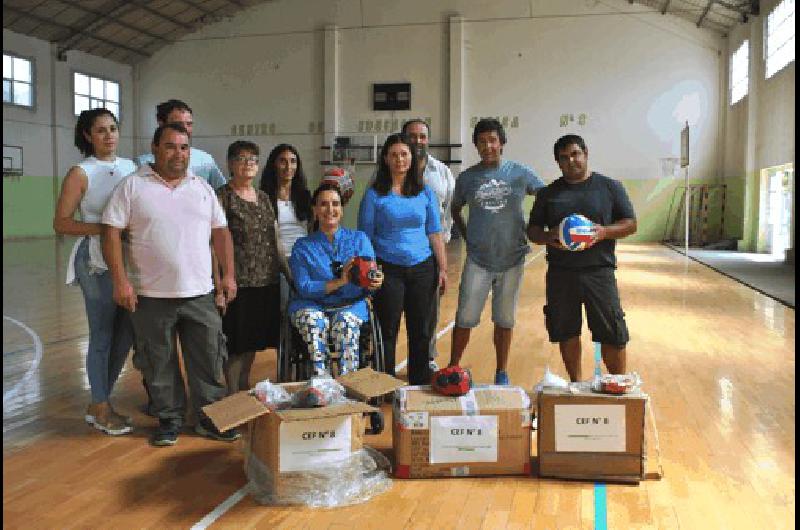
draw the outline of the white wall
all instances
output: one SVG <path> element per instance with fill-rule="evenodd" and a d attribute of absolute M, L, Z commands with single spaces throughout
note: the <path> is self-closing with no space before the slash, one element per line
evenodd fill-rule
<path fill-rule="evenodd" d="M 5 144 L 19 145 L 23 146 L 25 161 L 24 174 L 35 176 L 63 176 L 70 166 L 82 158 L 73 143 L 76 118 L 73 114 L 72 95 L 72 72 L 76 70 L 120 82 L 121 93 L 121 136 L 119 152 L 120 156 L 131 156 L 132 151 L 133 97 L 132 67 L 76 51 L 67 52 L 67 61 L 58 61 L 54 58 L 51 43 L 3 29 L 3 50 L 32 59 L 34 63 L 35 81 L 35 106 L 32 110 L 4 104 L 3 113 L 3 135 Z M 56 132 L 54 148 L 53 128 Z"/>
<path fill-rule="evenodd" d="M 23 176 L 18 179 L 3 179 L 3 238 L 53 236 L 52 219 L 60 181 L 72 165 L 81 160 L 82 156 L 74 146 L 74 129 L 77 118 L 73 114 L 72 73 L 76 70 L 119 82 L 121 94 L 121 134 L 119 149 L 120 156 L 128 157 L 132 155 L 132 126 L 134 122 L 132 67 L 79 52 L 67 52 L 65 61 L 56 61 L 54 45 L 44 41 L 3 29 L 3 50 L 29 59 L 33 61 L 35 100 L 33 109 L 3 104 L 3 143 L 23 147 Z"/>
<path fill-rule="evenodd" d="M 726 105 L 724 147 L 725 151 L 724 174 L 729 179 L 744 179 L 744 237 L 741 243 L 742 249 L 755 250 L 758 227 L 759 173 L 762 169 L 795 161 L 795 60 L 768 79 L 764 78 L 765 66 L 763 44 L 766 18 L 780 0 L 762 0 L 760 8 L 761 16 L 751 18 L 747 24 L 737 26 L 730 34 L 727 44 L 728 62 L 731 53 L 737 49 L 745 39 L 750 41 L 749 94 L 734 105 Z M 790 241 L 794 248 L 795 219 L 793 211 L 792 216 Z M 787 255 L 793 260 L 794 251 L 793 247 Z M 729 94 L 724 95 L 729 102 Z"/>
<path fill-rule="evenodd" d="M 250 136 L 266 150 L 283 140 L 298 145 L 310 176 L 319 176 L 324 132 L 320 126 L 324 120 L 325 68 L 323 28 L 335 25 L 338 41 L 337 133 L 358 133 L 359 122 L 431 117 L 434 142 L 464 141 L 463 159 L 469 164 L 478 159 L 470 143 L 472 118 L 483 116 L 518 117 L 519 127 L 509 129 L 508 156 L 533 166 L 551 179 L 557 173 L 551 150 L 555 138 L 570 131 L 585 135 L 595 167 L 619 178 L 660 178 L 659 158 L 678 156 L 680 129 L 687 118 L 692 126 L 693 166 L 699 177 L 718 175 L 720 85 L 724 40 L 675 17 L 666 17 L 620 0 L 589 2 L 582 0 L 506 0 L 490 3 L 461 0 L 391 2 L 387 0 L 277 0 L 245 10 L 231 20 L 213 24 L 164 49 L 139 67 L 140 149 L 145 149 L 155 124 L 154 105 L 171 97 L 186 100 L 195 110 L 195 144 L 221 160 L 227 144 L 240 135 L 230 135 L 232 124 L 275 124 L 275 134 Z M 464 99 L 461 138 L 449 139 L 449 51 L 448 19 L 455 14 L 463 17 L 465 66 L 463 72 Z M 412 84 L 412 110 L 408 112 L 376 112 L 371 110 L 371 84 L 404 80 Z M 559 127 L 562 113 L 589 116 L 585 126 Z"/>

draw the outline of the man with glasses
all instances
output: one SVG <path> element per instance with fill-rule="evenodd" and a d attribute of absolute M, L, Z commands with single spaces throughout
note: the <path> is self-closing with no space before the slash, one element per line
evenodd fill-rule
<path fill-rule="evenodd" d="M 194 174 L 204 179 L 215 190 L 226 183 L 225 177 L 210 154 L 198 148 L 190 147 L 189 171 Z M 156 109 L 156 115 L 158 126 L 162 126 L 168 123 L 179 123 L 186 129 L 191 140 L 193 125 L 193 111 L 184 101 L 171 99 L 158 105 Z M 154 162 L 153 153 L 147 153 L 133 159 L 137 166 L 141 167 L 145 164 Z"/>

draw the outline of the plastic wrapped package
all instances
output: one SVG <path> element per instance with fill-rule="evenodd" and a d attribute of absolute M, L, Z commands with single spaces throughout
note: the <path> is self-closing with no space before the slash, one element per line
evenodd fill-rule
<path fill-rule="evenodd" d="M 330 377 L 312 377 L 307 383 L 305 388 L 292 394 L 291 399 L 293 408 L 308 408 L 324 406 L 348 401 L 345 396 L 346 390 L 339 382 Z"/>
<path fill-rule="evenodd" d="M 252 392 L 259 400 L 271 410 L 276 410 L 288 408 L 292 405 L 292 397 L 283 386 L 271 383 L 268 379 L 256 384 Z"/>
<path fill-rule="evenodd" d="M 549 366 L 546 366 L 545 372 L 542 379 L 534 388 L 534 395 L 541 391 L 544 387 L 553 388 L 561 388 L 563 389 L 568 387 L 568 383 L 566 380 L 550 371 Z"/>
<path fill-rule="evenodd" d="M 277 476 L 252 452 L 246 449 L 245 470 L 248 480 L 248 491 L 259 504 L 270 505 L 303 505 L 317 508 L 322 507 L 326 508 L 359 504 L 391 489 L 390 464 L 387 458 L 375 449 L 366 446 L 344 459 L 313 470 L 281 473 Z"/>

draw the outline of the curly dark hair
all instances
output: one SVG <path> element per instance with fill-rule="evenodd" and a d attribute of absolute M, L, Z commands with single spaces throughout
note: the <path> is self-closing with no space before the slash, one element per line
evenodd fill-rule
<path fill-rule="evenodd" d="M 499 138 L 501 145 L 505 145 L 507 142 L 507 136 L 504 127 L 497 119 L 491 118 L 483 118 L 478 121 L 474 128 L 472 138 L 473 144 L 477 146 L 477 143 L 479 134 L 486 132 L 496 132 Z"/>
<path fill-rule="evenodd" d="M 297 168 L 291 183 L 290 198 L 295 210 L 298 220 L 307 221 L 312 218 L 311 206 L 312 202 L 300 156 L 296 148 L 292 145 L 283 143 L 273 148 L 268 157 L 263 170 L 260 183 L 260 189 L 269 195 L 274 211 L 277 212 L 277 196 L 278 178 L 276 164 L 279 155 L 286 151 L 292 152 L 297 159 Z"/>
<path fill-rule="evenodd" d="M 94 147 L 85 135 L 91 135 L 91 129 L 96 119 L 103 115 L 109 115 L 118 127 L 119 123 L 117 117 L 110 111 L 104 108 L 93 108 L 95 109 L 85 110 L 81 112 L 76 123 L 74 135 L 74 144 L 84 156 L 90 156 L 94 155 Z"/>
<path fill-rule="evenodd" d="M 423 175 L 419 168 L 417 159 L 416 150 L 410 145 L 406 136 L 396 133 L 388 136 L 381 149 L 375 181 L 372 186 L 380 195 L 387 195 L 392 185 L 391 173 L 386 161 L 386 157 L 391 146 L 402 143 L 407 146 L 411 154 L 412 160 L 401 191 L 403 196 L 415 196 L 422 192 L 424 188 Z"/>

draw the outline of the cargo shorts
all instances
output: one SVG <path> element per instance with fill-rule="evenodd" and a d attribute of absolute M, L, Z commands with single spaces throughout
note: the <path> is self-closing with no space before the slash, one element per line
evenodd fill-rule
<path fill-rule="evenodd" d="M 629 334 L 621 305 L 613 266 L 572 269 L 548 267 L 546 275 L 546 304 L 543 309 L 550 342 L 561 342 L 580 335 L 582 324 L 582 306 L 585 306 L 588 325 L 592 335 L 592 341 L 620 347 L 625 346 L 629 340 Z"/>

